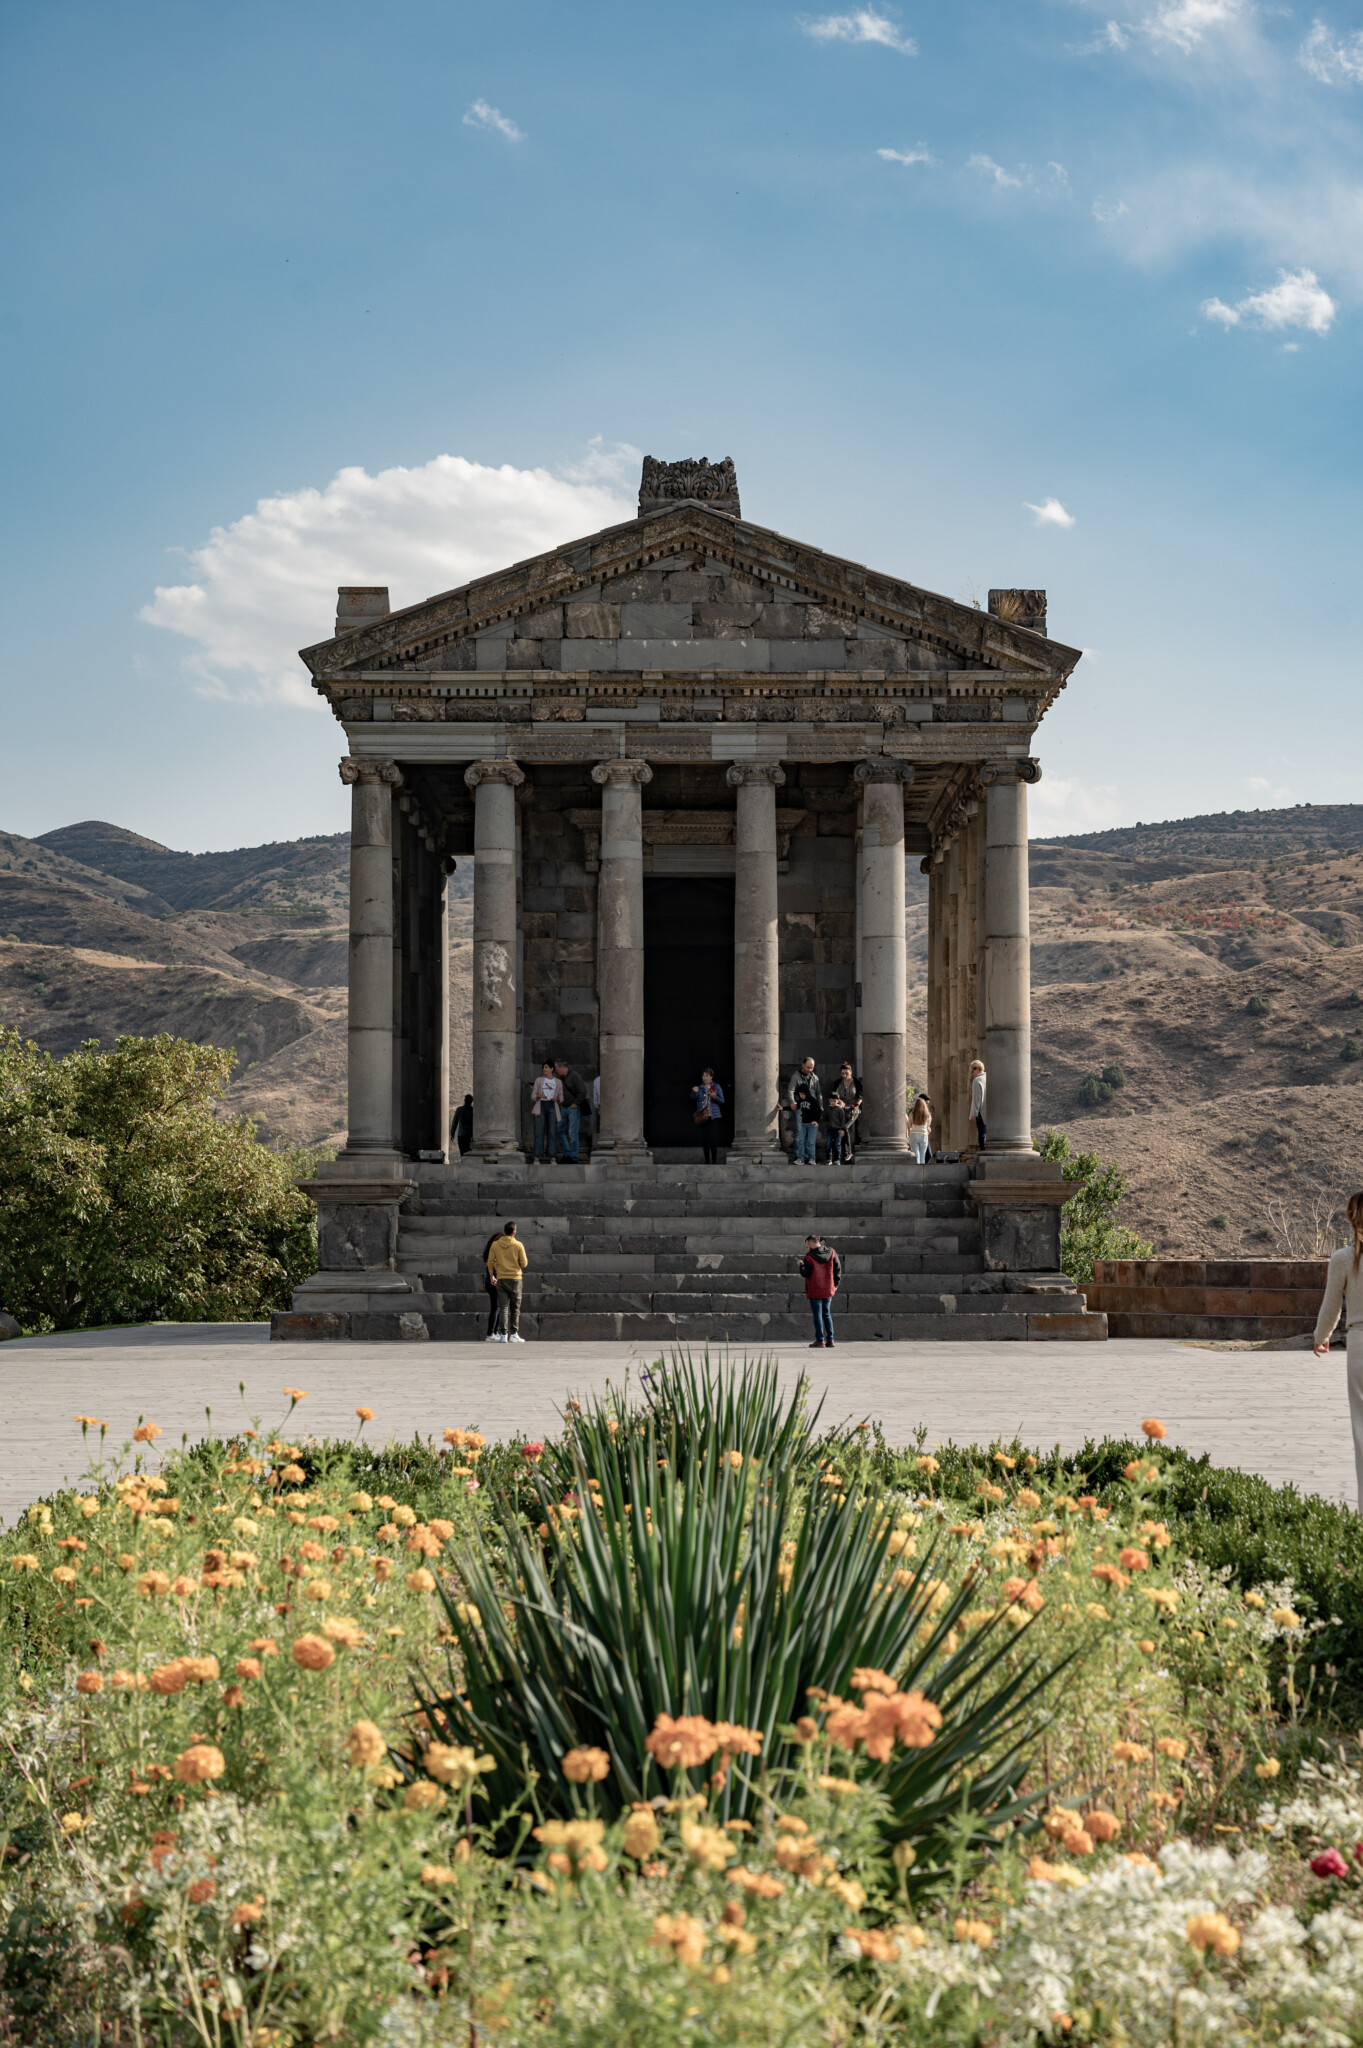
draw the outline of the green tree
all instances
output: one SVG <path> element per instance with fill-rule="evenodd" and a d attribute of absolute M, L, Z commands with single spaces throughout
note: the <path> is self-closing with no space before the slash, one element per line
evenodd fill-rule
<path fill-rule="evenodd" d="M 91 1041 L 64 1058 L 55 1058 L 13 1031 L 0 1031 L 0 1303 L 30 1331 L 61 1330 L 163 1318 L 182 1321 L 246 1320 L 287 1305 L 293 1285 L 315 1268 L 315 1223 L 310 1205 L 292 1183 L 301 1162 L 260 1146 L 252 1119 L 224 1115 L 218 1103 L 236 1058 L 231 1050 L 200 1046 L 168 1036 L 121 1038 L 110 1052 Z"/>
<path fill-rule="evenodd" d="M 1078 1283 L 1092 1281 L 1094 1261 L 1153 1257 L 1156 1247 L 1116 1220 L 1116 1209 L 1127 1188 L 1127 1176 L 1114 1165 L 1104 1166 L 1094 1151 L 1073 1155 L 1067 1134 L 1052 1129 L 1039 1147 L 1042 1158 L 1062 1162 L 1066 1183 L 1076 1183 L 1076 1193 L 1062 1208 L 1062 1270 Z"/>

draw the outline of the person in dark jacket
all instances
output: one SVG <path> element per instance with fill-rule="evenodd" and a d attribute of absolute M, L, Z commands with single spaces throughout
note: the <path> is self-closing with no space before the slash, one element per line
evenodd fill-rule
<path fill-rule="evenodd" d="M 583 1113 L 590 1101 L 588 1085 L 580 1074 L 571 1068 L 566 1060 L 558 1059 L 555 1063 L 555 1072 L 562 1089 L 562 1102 L 558 1130 L 558 1158 L 561 1163 L 578 1163 L 580 1129 Z"/>
<path fill-rule="evenodd" d="M 823 1117 L 823 1100 L 820 1082 L 812 1056 L 806 1056 L 799 1068 L 789 1079 L 783 1106 L 794 1112 L 794 1138 L 793 1163 L 815 1165 L 818 1127 Z"/>
<path fill-rule="evenodd" d="M 473 1096 L 467 1093 L 462 1105 L 456 1109 L 451 1125 L 451 1136 L 455 1139 L 461 1159 L 467 1152 L 473 1139 Z"/>
<path fill-rule="evenodd" d="M 693 1107 L 693 1122 L 700 1127 L 704 1163 L 718 1163 L 718 1124 L 722 1116 L 725 1099 L 722 1087 L 715 1080 L 712 1068 L 703 1069 L 700 1083 L 690 1089 Z"/>
<path fill-rule="evenodd" d="M 489 1308 L 487 1329 L 485 1341 L 491 1341 L 495 1331 L 498 1303 L 496 1282 L 489 1269 L 488 1261 L 492 1246 L 502 1233 L 501 1226 L 489 1238 L 483 1249 L 480 1264 L 483 1284 L 488 1297 Z"/>
<path fill-rule="evenodd" d="M 812 1312 L 815 1335 L 810 1348 L 834 1348 L 831 1300 L 841 1280 L 841 1262 L 836 1250 L 823 1244 L 819 1237 L 812 1235 L 806 1238 L 805 1256 L 800 1260 L 799 1271 L 805 1282 L 805 1293 Z"/>

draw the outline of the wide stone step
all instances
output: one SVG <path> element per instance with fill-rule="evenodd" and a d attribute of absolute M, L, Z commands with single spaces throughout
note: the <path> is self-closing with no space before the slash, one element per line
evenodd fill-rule
<path fill-rule="evenodd" d="M 740 1293 L 756 1297 L 769 1304 L 804 1298 L 801 1280 L 788 1271 L 777 1274 L 756 1274 L 738 1269 L 685 1274 L 667 1270 L 629 1276 L 618 1284 L 634 1292 L 667 1293 L 702 1310 L 712 1299 Z M 1001 1295 L 1013 1292 L 1001 1277 L 983 1272 L 890 1275 L 874 1272 L 844 1274 L 837 1300 L 860 1300 L 866 1296 Z M 603 1276 L 534 1270 L 523 1281 L 523 1299 L 603 1292 Z M 442 1297 L 447 1307 L 458 1301 L 476 1302 L 485 1295 L 481 1271 L 412 1274 L 425 1294 Z"/>
<path fill-rule="evenodd" d="M 622 1308 L 590 1313 L 543 1311 L 523 1313 L 520 1329 L 528 1341 L 629 1341 L 721 1350 L 809 1340 L 811 1320 L 802 1304 L 802 1312 L 762 1317 L 752 1313 L 675 1314 Z M 1100 1315 L 1040 1309 L 1015 1309 L 999 1313 L 914 1314 L 835 1313 L 835 1340 L 841 1344 L 875 1341 L 978 1341 L 1104 1338 L 1107 1320 Z M 486 1315 L 432 1313 L 425 1318 L 431 1338 L 446 1341 L 482 1342 L 486 1332 Z M 355 1335 L 397 1334 L 375 1328 Z"/>

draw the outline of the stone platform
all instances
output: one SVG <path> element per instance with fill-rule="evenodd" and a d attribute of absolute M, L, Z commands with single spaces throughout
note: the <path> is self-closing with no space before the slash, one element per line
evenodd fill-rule
<path fill-rule="evenodd" d="M 1305 1258 L 1270 1260 L 1169 1259 L 1096 1261 L 1093 1282 L 1083 1290 L 1090 1308 L 1107 1313 L 1111 1335 L 1130 1338 L 1178 1338 L 1265 1341 L 1309 1334 L 1314 1328 L 1326 1282 L 1328 1259 Z"/>
<path fill-rule="evenodd" d="M 807 1338 L 811 1323 L 797 1267 L 806 1234 L 815 1230 L 839 1251 L 844 1275 L 834 1310 L 838 1341 L 1103 1339 L 1108 1327 L 1058 1269 L 1058 1185 L 1036 1177 L 1001 1204 L 1010 1183 L 977 1183 L 966 1164 L 918 1166 L 898 1155 L 836 1168 L 733 1161 L 722 1167 L 657 1163 L 489 1166 L 470 1157 L 460 1168 L 411 1168 L 416 1183 L 399 1208 L 392 1271 L 319 1274 L 300 1291 L 293 1311 L 273 1318 L 274 1337 L 482 1341 L 487 1321 L 480 1255 L 502 1220 L 513 1217 L 528 1255 L 521 1328 L 527 1339 L 754 1345 Z"/>

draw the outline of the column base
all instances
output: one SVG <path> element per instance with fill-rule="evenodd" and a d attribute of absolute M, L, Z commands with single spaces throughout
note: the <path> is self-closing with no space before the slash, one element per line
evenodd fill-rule
<path fill-rule="evenodd" d="M 593 1162 L 630 1164 L 639 1163 L 652 1163 L 652 1153 L 642 1141 L 599 1139 L 593 1144 L 592 1157 Z"/>
<path fill-rule="evenodd" d="M 889 1155 L 906 1155 L 910 1149 L 906 1138 L 899 1139 L 864 1137 L 855 1150 L 862 1154 Z"/>

